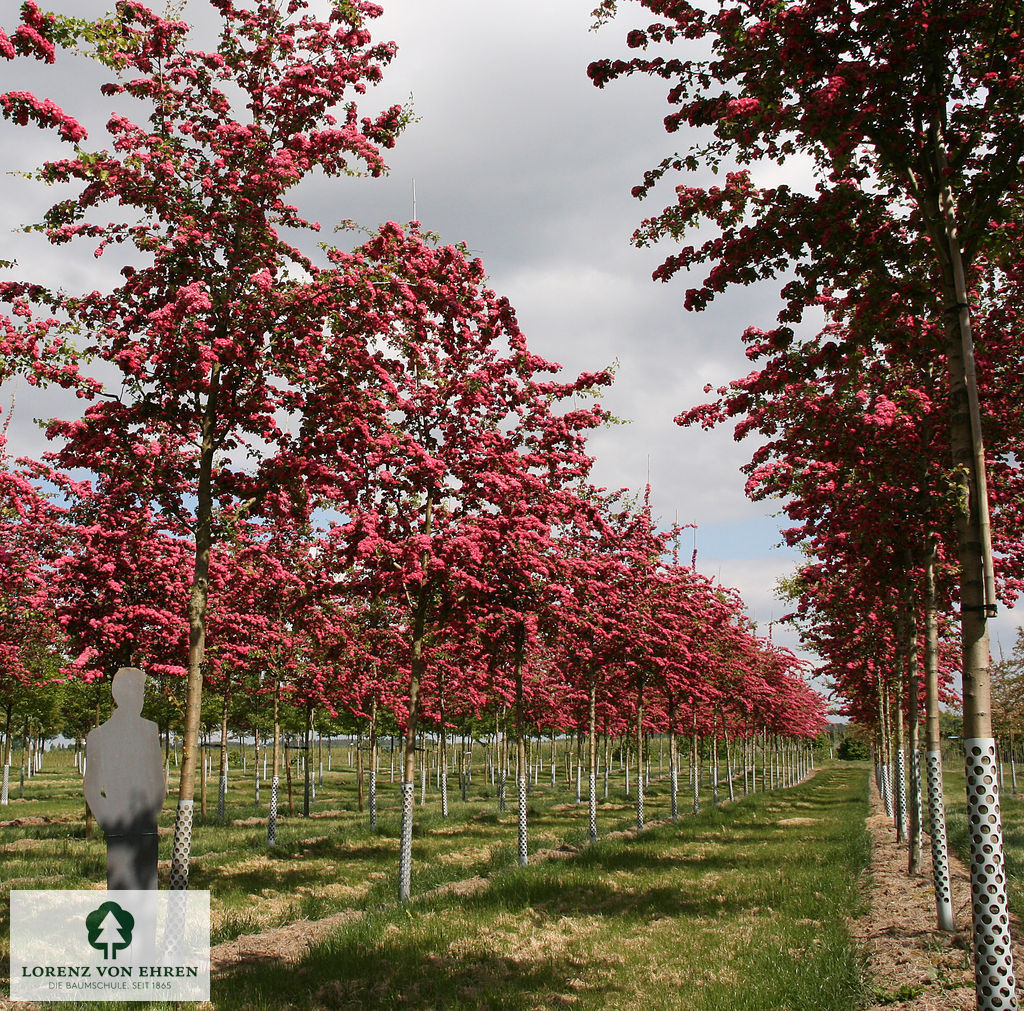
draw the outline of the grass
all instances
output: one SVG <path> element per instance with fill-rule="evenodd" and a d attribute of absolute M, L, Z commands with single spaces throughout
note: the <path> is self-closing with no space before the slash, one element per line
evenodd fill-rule
<path fill-rule="evenodd" d="M 862 999 L 859 964 L 842 923 L 858 906 L 857 878 L 867 859 L 865 770 L 831 767 L 797 788 L 763 794 L 650 829 L 638 838 L 604 839 L 569 858 L 514 867 L 515 811 L 498 814 L 491 789 L 480 774 L 466 803 L 451 789 L 451 818 L 441 819 L 435 797 L 415 813 L 413 903 L 403 908 L 394 903 L 398 825 L 397 789 L 382 776 L 378 830 L 373 834 L 356 806 L 351 771 L 327 772 L 310 818 L 282 818 L 275 849 L 266 850 L 264 811 L 251 802 L 252 781 L 233 769 L 227 807 L 233 825 L 197 818 L 190 886 L 212 890 L 212 943 L 304 918 L 316 919 L 346 909 L 362 912 L 292 967 L 245 964 L 213 979 L 213 1002 L 219 1008 L 344 1007 L 683 1007 L 696 1009 L 855 1008 Z M 102 838 L 84 838 L 80 781 L 59 755 L 47 757 L 47 770 L 26 783 L 25 797 L 0 810 L 0 849 L 6 888 L 94 887 L 105 878 Z M 530 851 L 586 840 L 586 804 L 574 805 L 570 787 L 552 792 L 543 780 L 530 796 Z M 602 833 L 633 825 L 633 799 L 624 797 L 620 779 L 598 813 Z M 480 875 L 488 886 L 470 896 L 424 895 L 439 884 Z M 649 822 L 668 816 L 667 784 L 654 780 L 646 798 Z M 169 857 L 170 810 L 162 821 L 161 858 Z M 681 811 L 689 809 L 682 775 Z M 42 824 L 11 824 L 26 819 L 52 819 Z"/>
<path fill-rule="evenodd" d="M 570 1006 L 585 1008 L 791 1009 L 851 1009 L 863 1003 L 860 964 L 845 927 L 845 917 L 858 910 L 857 879 L 870 854 L 865 828 L 866 776 L 864 770 L 830 768 L 796 790 L 775 792 L 647 831 L 639 838 L 606 839 L 570 858 L 495 872 L 486 888 L 470 897 L 428 896 L 405 908 L 376 908 L 315 947 L 295 970 L 249 965 L 232 970 L 213 985 L 217 1008 L 307 1007 L 366 1008 L 542 1008 Z"/>
<path fill-rule="evenodd" d="M 1005 781 L 1000 795 L 1008 901 L 1011 911 L 1024 919 L 1024 798 L 1012 795 L 1009 765 L 1005 766 Z M 962 762 L 947 762 L 943 772 L 948 837 L 950 848 L 965 864 L 970 865 L 970 837 L 967 826 L 965 773 Z"/>

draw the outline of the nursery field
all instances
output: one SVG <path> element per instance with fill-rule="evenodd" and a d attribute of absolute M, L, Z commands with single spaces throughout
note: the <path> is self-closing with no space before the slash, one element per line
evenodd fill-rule
<path fill-rule="evenodd" d="M 395 902 L 399 817 L 396 785 L 380 783 L 378 829 L 371 833 L 349 769 L 327 771 L 306 819 L 299 794 L 291 817 L 284 790 L 276 847 L 267 850 L 265 814 L 252 803 L 252 778 L 232 772 L 225 825 L 216 820 L 216 797 L 196 829 L 191 887 L 212 890 L 213 1004 L 218 1008 L 514 1007 L 855 1009 L 865 997 L 859 958 L 846 930 L 846 918 L 863 910 L 858 878 L 870 854 L 865 827 L 868 773 L 864 767 L 828 766 L 798 786 L 744 797 L 740 778 L 736 802 L 715 808 L 706 782 L 700 815 L 695 816 L 683 769 L 678 824 L 669 821 L 667 780 L 652 775 L 646 806 L 648 828 L 636 838 L 634 804 L 619 776 L 599 810 L 600 842 L 587 846 L 586 804 L 575 804 L 574 784 L 539 782 L 529 795 L 531 862 L 525 869 L 515 866 L 515 811 L 499 812 L 493 789 L 482 774 L 463 800 L 454 787 L 447 820 L 432 789 L 416 812 L 412 903 Z M 85 838 L 80 781 L 67 756 L 56 752 L 0 813 L 3 888 L 102 887 L 105 871 L 102 838 Z M 161 824 L 161 859 L 170 845 L 170 810 Z M 253 934 L 239 952 L 231 939 Z"/>

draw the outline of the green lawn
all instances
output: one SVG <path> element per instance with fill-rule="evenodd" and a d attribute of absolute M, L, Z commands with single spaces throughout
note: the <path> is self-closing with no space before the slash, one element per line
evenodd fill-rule
<path fill-rule="evenodd" d="M 1008 900 L 1012 913 L 1024 918 L 1024 801 L 1011 793 L 1010 771 L 1006 765 L 1004 789 L 1000 796 L 1008 890 Z M 970 840 L 967 828 L 965 775 L 963 763 L 947 762 L 944 767 L 944 792 L 947 816 L 947 830 L 951 849 L 965 864 L 970 865 Z"/>
<path fill-rule="evenodd" d="M 403 909 L 394 902 L 397 855 L 397 790 L 383 776 L 378 832 L 372 835 L 354 801 L 351 771 L 335 771 L 326 777 L 310 818 L 283 819 L 274 851 L 266 851 L 262 811 L 250 802 L 252 783 L 233 770 L 228 815 L 237 823 L 220 827 L 210 815 L 197 826 L 191 886 L 212 890 L 214 941 L 307 917 L 353 908 L 363 913 L 313 949 L 298 967 L 240 965 L 213 979 L 213 1002 L 219 1008 L 348 1007 L 541 1008 L 567 1006 L 607 1008 L 855 1009 L 862 1001 L 859 964 L 843 922 L 858 909 L 857 879 L 869 856 L 865 828 L 867 771 L 832 765 L 801 786 L 741 800 L 699 815 L 586 847 L 586 804 L 576 806 L 568 786 L 552 792 L 544 780 L 530 796 L 531 850 L 568 844 L 580 849 L 568 858 L 514 867 L 515 811 L 499 814 L 491 788 L 481 773 L 464 805 L 453 783 L 450 819 L 441 819 L 434 795 L 415 814 L 413 902 Z M 49 770 L 26 784 L 26 798 L 0 810 L 0 822 L 29 818 L 29 823 L 0 828 L 5 887 L 88 887 L 104 879 L 103 843 L 83 838 L 82 805 L 74 772 L 48 760 Z M 632 825 L 635 812 L 618 779 L 598 815 L 602 834 Z M 435 885 L 480 875 L 489 883 L 472 895 L 423 895 Z M 650 822 L 667 816 L 667 784 L 656 779 L 648 792 L 647 815 Z M 690 806 L 683 774 L 681 812 Z M 161 856 L 169 855 L 169 833 L 164 835 Z"/>

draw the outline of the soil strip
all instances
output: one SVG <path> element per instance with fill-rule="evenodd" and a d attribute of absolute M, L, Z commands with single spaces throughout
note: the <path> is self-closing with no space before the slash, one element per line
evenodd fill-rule
<path fill-rule="evenodd" d="M 976 1004 L 971 938 L 970 880 L 968 867 L 953 855 L 949 855 L 953 907 L 958 933 L 951 934 L 938 930 L 931 866 L 930 837 L 923 833 L 921 872 L 912 876 L 907 873 L 908 855 L 906 845 L 897 845 L 894 821 L 886 815 L 872 776 L 870 812 L 866 822 L 872 841 L 872 860 L 864 884 L 870 912 L 851 923 L 851 933 L 865 954 L 865 971 L 872 995 L 869 1011 L 974 1011 Z M 1024 965 L 1024 946 L 1014 942 L 1014 966 Z M 1014 916 L 1011 926 L 1014 938 L 1022 937 L 1021 923 Z"/>

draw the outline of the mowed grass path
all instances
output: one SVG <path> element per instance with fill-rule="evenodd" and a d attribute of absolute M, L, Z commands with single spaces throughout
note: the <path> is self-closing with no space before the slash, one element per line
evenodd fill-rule
<path fill-rule="evenodd" d="M 361 916 L 313 949 L 299 966 L 241 964 L 213 979 L 212 1000 L 217 1008 L 542 1008 L 851 1009 L 862 999 L 858 959 L 849 942 L 843 920 L 858 911 L 857 879 L 867 860 L 865 769 L 828 767 L 804 785 L 740 800 L 695 816 L 685 814 L 677 825 L 652 826 L 639 838 L 619 837 L 585 847 L 586 805 L 571 804 L 564 789 L 531 793 L 531 851 L 568 842 L 581 846 L 577 855 L 518 868 L 514 864 L 515 812 L 500 814 L 485 783 L 465 804 L 453 801 L 451 819 L 442 820 L 434 803 L 416 811 L 414 902 L 404 909 L 394 902 L 398 814 L 385 797 L 377 834 L 371 834 L 351 795 L 350 775 L 329 775 L 312 819 L 288 818 L 279 826 L 279 845 L 268 854 L 262 817 L 236 778 L 228 810 L 237 823 L 219 827 L 212 816 L 197 829 L 191 887 L 212 889 L 214 942 L 306 917 L 315 919 L 343 909 L 360 910 Z M 71 771 L 54 769 L 26 786 L 26 799 L 0 811 L 0 820 L 21 816 L 53 818 L 53 822 L 0 829 L 5 888 L 94 887 L 105 878 L 102 839 L 82 839 L 80 782 Z M 619 786 L 599 812 L 602 833 L 631 825 L 634 808 Z M 476 875 L 488 876 L 484 888 L 468 896 L 424 896 L 432 886 Z M 664 782 L 654 782 L 648 796 L 648 818 L 665 817 L 668 802 Z"/>
<path fill-rule="evenodd" d="M 214 981 L 213 998 L 218 1008 L 677 1008 L 698 1011 L 773 1009 L 848 1011 L 864 1004 L 860 965 L 844 922 L 861 910 L 858 877 L 868 861 L 866 769 L 830 767 L 797 788 L 766 794 L 645 831 L 641 837 L 606 839 L 570 858 L 495 871 L 485 889 L 469 896 L 425 896 L 406 907 L 375 908 L 315 947 L 297 968 L 239 966 Z"/>

